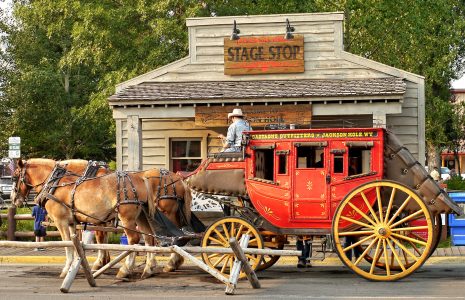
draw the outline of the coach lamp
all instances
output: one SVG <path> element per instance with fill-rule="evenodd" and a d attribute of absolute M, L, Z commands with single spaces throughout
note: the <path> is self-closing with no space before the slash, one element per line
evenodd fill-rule
<path fill-rule="evenodd" d="M 295 29 L 293 26 L 290 26 L 290 23 L 288 19 L 286 19 L 286 32 L 284 37 L 286 38 L 284 39 L 293 39 L 294 37 L 292 33 L 293 31 L 294 33 Z"/>
<path fill-rule="evenodd" d="M 234 20 L 233 29 L 230 39 L 231 40 L 236 40 L 240 39 L 239 35 L 238 35 L 240 32 L 239 28 L 238 30 L 236 24 L 236 20 Z"/>

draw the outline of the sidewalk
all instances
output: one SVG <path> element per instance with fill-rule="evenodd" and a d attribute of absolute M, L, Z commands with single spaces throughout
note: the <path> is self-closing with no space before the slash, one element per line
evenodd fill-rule
<path fill-rule="evenodd" d="M 60 264 L 65 262 L 65 252 L 64 248 L 48 248 L 44 251 L 34 251 L 34 249 L 26 248 L 0 248 L 0 264 L 15 263 L 22 263 L 27 264 L 31 263 L 44 264 L 51 263 Z M 432 258 L 438 259 L 450 257 L 461 257 L 465 260 L 465 246 L 453 246 L 449 248 L 439 248 L 433 253 Z M 323 253 L 315 251 L 312 256 L 312 261 L 319 262 L 339 262 L 339 259 L 336 253 L 326 253 L 325 257 L 323 257 Z M 281 257 L 278 264 L 297 264 L 297 258 L 293 257 Z M 88 251 L 87 253 L 89 262 L 93 263 L 97 255 L 96 251 Z M 168 255 L 157 255 L 157 259 L 161 262 L 168 260 Z M 116 251 L 110 251 L 111 256 L 114 257 L 120 253 Z M 138 261 L 143 261 L 146 257 L 139 255 L 138 257 Z"/>

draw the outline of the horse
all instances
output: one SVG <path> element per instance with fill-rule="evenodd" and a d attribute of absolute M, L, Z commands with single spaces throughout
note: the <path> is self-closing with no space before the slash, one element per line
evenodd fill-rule
<path fill-rule="evenodd" d="M 149 204 L 149 215 L 153 216 L 156 208 L 161 212 L 178 228 L 189 225 L 191 216 L 191 206 L 192 198 L 190 189 L 184 183 L 179 175 L 173 173 L 163 169 L 152 169 L 148 171 L 131 172 L 134 176 L 138 176 L 149 182 L 152 187 L 155 204 L 155 208 Z M 18 162 L 18 167 L 16 176 L 19 183 L 19 176 L 22 172 L 19 170 L 29 164 L 29 170 L 35 168 L 35 181 L 39 184 L 31 185 L 25 184 L 29 189 L 33 187 L 40 193 L 42 188 L 46 183 L 46 181 L 56 164 L 55 160 L 43 159 L 32 159 L 26 162 Z M 59 163 L 60 167 L 66 167 L 67 175 L 60 178 L 59 185 L 55 183 L 57 189 L 63 190 L 64 186 L 68 186 L 68 193 L 71 187 L 76 183 L 76 178 L 82 174 L 88 165 L 88 161 L 82 160 L 67 160 Z M 150 226 L 149 221 L 144 214 L 140 214 L 136 222 L 147 234 L 145 238 L 146 245 L 155 245 L 155 240 L 148 234 L 153 232 L 153 226 Z M 181 265 L 183 261 L 182 257 L 176 254 L 172 254 L 171 259 L 162 271 L 169 272 L 175 270 Z M 97 270 L 109 261 L 109 255 L 108 251 L 100 250 L 92 269 Z M 147 277 L 152 275 L 151 271 L 156 262 L 149 254 L 147 258 L 148 263 L 143 273 L 142 277 Z M 107 241 L 107 235 L 103 232 L 97 231 L 96 234 L 97 243 L 103 243 Z M 67 263 L 61 275 L 66 274 L 67 265 L 71 263 L 73 258 L 73 251 L 67 249 Z M 110 173 L 104 168 L 100 168 L 94 176 L 99 176 Z M 62 240 L 67 240 L 67 235 L 62 235 Z M 121 272 L 120 276 L 127 273 Z M 20 195 L 18 198 L 22 202 Z M 13 200 L 17 196 L 12 196 Z"/>
<path fill-rule="evenodd" d="M 49 216 L 54 222 L 63 240 L 70 240 L 70 234 L 76 221 L 86 223 L 101 224 L 113 219 L 118 215 L 128 239 L 128 244 L 132 245 L 138 243 L 140 239 L 136 226 L 145 234 L 149 235 L 153 232 L 147 222 L 143 222 L 141 217 L 142 205 L 147 205 L 150 213 L 154 213 L 155 209 L 152 190 L 146 180 L 140 174 L 136 174 L 119 172 L 101 175 L 95 178 L 79 180 L 78 176 L 71 171 L 75 166 L 72 161 L 59 162 L 61 166 L 65 165 L 67 172 L 59 179 L 60 185 L 56 184 L 54 194 L 45 196 L 49 200 L 44 203 Z M 51 172 L 56 166 L 55 161 L 44 159 L 31 159 L 26 161 L 18 160 L 17 167 L 14 173 L 15 182 L 13 188 L 11 198 L 15 205 L 21 205 L 25 200 L 29 192 L 33 188 L 40 193 L 47 179 L 52 176 Z M 136 252 L 132 252 L 127 258 L 125 262 L 118 271 L 117 278 L 127 277 L 134 269 Z M 147 260 L 142 276 L 143 278 L 151 276 L 156 265 L 155 256 L 151 253 L 147 253 Z M 72 248 L 66 248 L 66 263 L 59 277 L 66 276 L 73 258 Z M 154 239 L 147 238 L 146 243 L 154 246 Z M 83 166 L 78 161 L 76 165 Z"/>
<path fill-rule="evenodd" d="M 143 173 L 144 178 L 148 180 L 154 193 L 153 198 L 155 202 L 155 207 L 168 218 L 169 221 L 174 224 L 177 228 L 181 228 L 185 226 L 189 226 L 191 221 L 191 211 L 192 197 L 191 190 L 184 181 L 182 176 L 174 173 L 165 169 L 151 169 Z M 177 269 L 184 261 L 183 257 L 175 253 L 172 253 L 171 258 L 167 265 L 163 269 L 164 272 L 171 272 Z"/>

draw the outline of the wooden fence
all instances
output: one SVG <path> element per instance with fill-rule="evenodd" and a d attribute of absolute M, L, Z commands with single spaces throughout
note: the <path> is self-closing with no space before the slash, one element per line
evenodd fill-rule
<path fill-rule="evenodd" d="M 6 222 L 7 224 L 7 231 L 0 231 L 0 237 L 6 237 L 10 241 L 15 241 L 17 238 L 34 237 L 34 231 L 17 231 L 17 221 L 24 220 L 34 220 L 33 216 L 29 214 L 16 214 L 16 207 L 11 207 L 11 205 L 8 209 L 7 214 L 0 214 L 0 217 L 3 223 Z M 59 231 L 47 231 L 47 236 L 52 237 L 60 237 Z"/>

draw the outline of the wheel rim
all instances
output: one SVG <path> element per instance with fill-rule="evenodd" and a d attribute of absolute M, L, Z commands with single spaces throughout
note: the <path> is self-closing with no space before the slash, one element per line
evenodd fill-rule
<path fill-rule="evenodd" d="M 371 280 L 386 281 L 398 280 L 409 275 L 421 266 L 429 256 L 431 252 L 433 237 L 433 224 L 429 210 L 417 194 L 407 187 L 396 182 L 384 181 L 379 181 L 360 186 L 348 194 L 340 204 L 334 216 L 333 223 L 333 235 L 335 240 L 336 250 L 343 263 L 360 276 Z M 352 261 L 348 257 L 349 251 L 360 246 L 363 251 L 360 256 Z M 412 222 L 420 219 L 425 220 L 423 225 L 407 225 Z M 344 245 L 343 240 L 347 238 L 356 239 L 351 245 Z M 426 232 L 427 236 L 423 237 L 417 234 L 417 230 Z"/>
<path fill-rule="evenodd" d="M 284 249 L 284 244 L 283 237 L 281 236 L 262 236 L 264 243 L 265 248 L 276 250 L 280 250 Z M 262 263 L 258 266 L 257 271 L 262 271 L 267 269 L 271 267 L 279 260 L 280 256 L 276 255 L 263 255 L 262 259 Z M 274 245 L 269 245 L 272 244 Z"/>
<path fill-rule="evenodd" d="M 263 249 L 263 241 L 257 229 L 250 223 L 244 219 L 233 217 L 226 217 L 215 222 L 208 228 L 202 240 L 202 247 L 217 247 L 230 248 L 229 242 L 229 238 L 234 236 L 239 242 L 243 235 L 247 234 L 250 236 L 248 248 L 258 248 Z M 217 269 L 228 279 L 235 259 L 234 254 L 203 253 L 202 258 L 205 263 L 211 267 Z M 253 270 L 256 270 L 262 259 L 262 255 L 257 255 L 245 254 Z M 244 272 L 241 272 L 239 278 L 243 278 L 246 276 Z"/>

